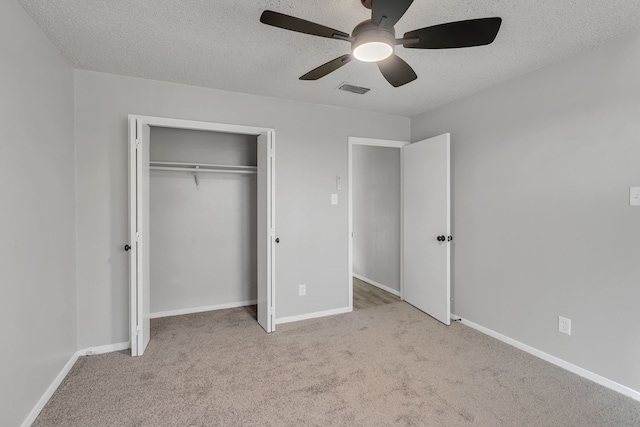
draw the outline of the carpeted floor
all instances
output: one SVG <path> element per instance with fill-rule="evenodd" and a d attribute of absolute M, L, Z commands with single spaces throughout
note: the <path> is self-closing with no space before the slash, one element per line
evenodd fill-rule
<path fill-rule="evenodd" d="M 398 302 L 340 315 L 278 326 L 274 334 L 266 335 L 245 308 L 157 319 L 152 322 L 152 339 L 144 356 L 135 359 L 122 352 L 80 358 L 35 422 L 34 426 L 386 426 L 640 426 L 640 403 L 554 366 L 458 323 L 446 327 L 405 303 Z"/>

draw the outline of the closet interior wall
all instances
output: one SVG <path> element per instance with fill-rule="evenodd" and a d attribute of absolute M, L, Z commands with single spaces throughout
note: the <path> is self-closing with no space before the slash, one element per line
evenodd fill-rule
<path fill-rule="evenodd" d="M 257 177 L 255 170 L 257 163 L 257 141 L 255 136 L 169 128 L 151 127 L 150 150 L 150 204 L 151 316 L 156 317 L 211 309 L 254 304 L 257 297 Z M 227 172 L 195 171 L 183 170 L 211 164 L 240 166 L 235 170 Z"/>

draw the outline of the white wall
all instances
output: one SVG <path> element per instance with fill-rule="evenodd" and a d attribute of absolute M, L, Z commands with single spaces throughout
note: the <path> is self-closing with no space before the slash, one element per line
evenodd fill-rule
<path fill-rule="evenodd" d="M 257 174 L 198 173 L 198 185 L 193 172 L 151 170 L 150 183 L 151 314 L 254 301 L 257 296 Z M 152 161 L 161 161 L 256 166 L 257 136 L 151 127 L 150 157 Z"/>
<path fill-rule="evenodd" d="M 640 34 L 635 34 L 550 66 L 412 119 L 412 141 L 451 131 L 454 247 L 454 312 L 460 316 L 636 390 L 640 390 L 640 329 L 636 317 L 640 295 L 640 208 L 629 206 L 629 186 L 640 186 Z M 573 332 L 571 337 L 557 333 L 558 314 L 572 319 Z"/>
<path fill-rule="evenodd" d="M 0 334 L 3 343 L 0 355 L 0 426 L 19 426 L 76 350 L 75 234 L 74 227 L 74 196 L 73 71 L 46 37 L 16 1 L 0 1 L 0 191 L 2 202 L 0 212 Z"/>
<path fill-rule="evenodd" d="M 400 292 L 400 238 L 401 230 L 400 205 L 401 201 L 400 148 L 354 145 L 352 150 L 353 230 L 353 270 L 355 274 Z"/>
<path fill-rule="evenodd" d="M 75 76 L 76 101 L 76 149 L 78 249 L 79 346 L 84 347 L 128 341 L 128 255 L 122 249 L 127 240 L 127 114 L 149 115 L 274 128 L 276 132 L 276 230 L 281 241 L 276 247 L 276 317 L 280 318 L 348 307 L 348 225 L 346 191 L 341 192 L 339 206 L 330 205 L 330 194 L 335 192 L 336 175 L 347 176 L 348 136 L 409 140 L 409 119 L 405 118 L 167 83 L 77 70 Z M 299 298 L 297 286 L 302 283 L 307 283 L 307 295 Z"/>

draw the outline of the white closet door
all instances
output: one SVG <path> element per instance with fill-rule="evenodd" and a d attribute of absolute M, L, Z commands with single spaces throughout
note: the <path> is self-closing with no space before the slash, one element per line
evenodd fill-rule
<path fill-rule="evenodd" d="M 445 134 L 408 145 L 403 148 L 403 256 L 403 299 L 407 302 L 445 324 L 450 325 L 450 175 L 449 134 Z"/>
<path fill-rule="evenodd" d="M 131 312 L 130 316 L 131 338 L 131 356 L 142 356 L 150 340 L 150 274 L 149 231 L 150 181 L 149 168 L 150 126 L 130 117 L 130 154 L 129 158 L 130 174 L 129 178 L 130 186 L 130 268 Z"/>
<path fill-rule="evenodd" d="M 258 162 L 257 195 L 258 220 L 257 229 L 258 265 L 257 314 L 258 322 L 267 333 L 275 330 L 273 307 L 272 285 L 273 281 L 273 256 L 274 234 L 273 185 L 274 139 L 273 132 L 267 132 L 258 136 L 257 156 Z"/>

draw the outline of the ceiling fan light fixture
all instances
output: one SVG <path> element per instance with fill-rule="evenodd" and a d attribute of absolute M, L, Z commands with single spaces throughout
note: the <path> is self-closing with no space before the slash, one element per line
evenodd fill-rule
<path fill-rule="evenodd" d="M 394 29 L 380 28 L 372 24 L 369 19 L 356 26 L 353 31 L 352 52 L 353 57 L 364 62 L 377 62 L 386 59 L 394 53 L 395 43 L 396 45 Z"/>
<path fill-rule="evenodd" d="M 378 40 L 376 41 L 366 41 L 358 45 L 353 48 L 353 56 L 357 59 L 364 62 L 377 62 L 387 58 L 392 54 L 394 50 L 392 45 L 387 40 Z"/>

